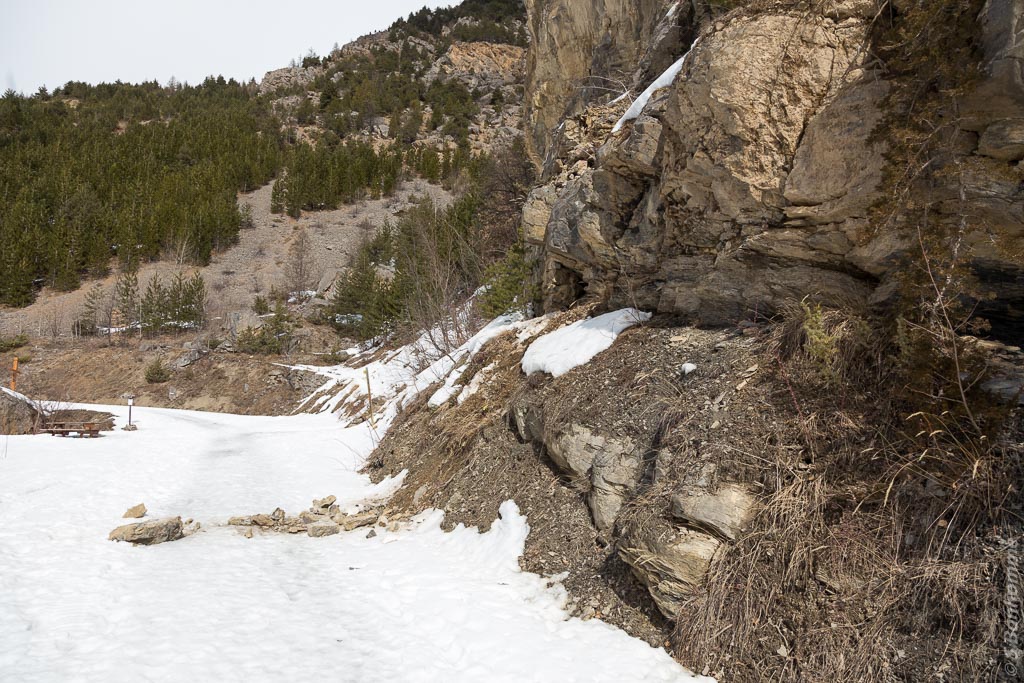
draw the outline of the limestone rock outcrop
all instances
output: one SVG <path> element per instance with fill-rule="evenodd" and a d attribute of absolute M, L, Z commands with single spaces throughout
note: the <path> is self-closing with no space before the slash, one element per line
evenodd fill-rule
<path fill-rule="evenodd" d="M 544 416 L 543 406 L 521 401 L 512 407 L 511 418 L 520 437 L 541 446 L 553 463 L 584 491 L 595 527 L 602 532 L 612 529 L 623 503 L 635 489 L 641 468 L 641 448 L 630 436 L 613 433 L 608 430 L 574 421 L 564 421 Z"/>
<path fill-rule="evenodd" d="M 426 75 L 426 80 L 431 81 L 437 78 L 458 80 L 470 90 L 481 89 L 490 90 L 522 81 L 525 62 L 525 50 L 519 46 L 482 42 L 455 42 L 449 48 L 446 53 L 436 60 Z"/>
<path fill-rule="evenodd" d="M 283 88 L 304 87 L 313 82 L 323 71 L 322 67 L 314 66 L 305 68 L 296 66 L 291 66 L 267 72 L 259 83 L 259 91 L 260 95 L 272 93 Z"/>
<path fill-rule="evenodd" d="M 674 619 L 688 594 L 701 583 L 712 560 L 722 544 L 718 539 L 703 533 L 662 523 L 642 526 L 632 526 L 626 530 L 619 542 L 619 555 L 647 588 L 659 609 L 667 618 Z"/>
<path fill-rule="evenodd" d="M 41 415 L 31 400 L 19 393 L 0 387 L 0 434 L 16 435 L 33 433 L 39 425 Z"/>
<path fill-rule="evenodd" d="M 747 488 L 738 484 L 722 484 L 717 490 L 712 492 L 703 489 L 687 490 L 675 494 L 671 501 L 673 516 L 689 527 L 700 530 L 724 540 L 733 541 L 741 534 L 753 516 L 755 509 L 755 499 Z"/>
<path fill-rule="evenodd" d="M 525 120 L 527 146 L 538 165 L 548 156 L 562 121 L 580 112 L 590 103 L 614 91 L 624 92 L 640 72 L 642 78 L 652 73 L 656 75 L 670 63 L 693 16 L 707 14 L 703 0 L 672 2 L 662 0 L 526 0 L 530 41 L 526 67 Z"/>
<path fill-rule="evenodd" d="M 777 8 L 733 12 L 713 17 L 698 1 L 678 3 L 673 13 L 657 3 L 537 1 L 528 3 L 533 39 L 527 73 L 527 136 L 549 182 L 533 191 L 523 213 L 524 234 L 542 260 L 541 284 L 546 309 L 564 308 L 581 297 L 683 315 L 696 322 L 718 325 L 777 310 L 784 302 L 809 296 L 833 305 L 887 306 L 892 304 L 902 263 L 916 243 L 912 226 L 897 223 L 882 229 L 872 225 L 871 212 L 882 197 L 888 150 L 884 135 L 877 135 L 892 85 L 867 60 L 877 2 L 862 0 L 823 3 L 816 15 Z M 1024 68 L 1024 38 L 1024 0 L 989 0 L 978 22 L 984 50 L 983 76 L 964 100 L 961 113 L 964 132 L 951 161 L 963 170 L 947 187 L 929 187 L 936 215 L 951 220 L 965 212 L 978 220 L 962 239 L 982 290 L 977 310 L 993 324 L 993 334 L 1016 344 L 1024 335 L 1024 265 L 1017 254 L 1024 250 Z M 626 103 L 591 104 L 591 81 L 624 72 L 627 58 L 643 72 L 643 44 L 660 46 L 659 69 L 690 51 L 671 86 L 655 91 L 640 116 L 610 132 Z M 638 93 L 658 75 L 649 72 L 631 86 Z"/>

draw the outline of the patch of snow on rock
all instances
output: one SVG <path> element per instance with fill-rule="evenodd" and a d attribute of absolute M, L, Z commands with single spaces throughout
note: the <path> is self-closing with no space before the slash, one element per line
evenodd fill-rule
<path fill-rule="evenodd" d="M 642 114 L 652 96 L 657 90 L 672 85 L 687 59 L 699 42 L 699 37 L 687 52 L 656 79 L 631 105 L 611 130 L 613 134 L 620 131 L 626 122 L 634 120 Z"/>
<path fill-rule="evenodd" d="M 522 359 L 522 369 L 527 375 L 537 372 L 546 372 L 557 378 L 572 369 L 586 363 L 599 353 L 609 348 L 620 333 L 626 329 L 651 318 L 651 314 L 632 308 L 627 308 L 579 321 L 539 337 L 528 348 Z"/>

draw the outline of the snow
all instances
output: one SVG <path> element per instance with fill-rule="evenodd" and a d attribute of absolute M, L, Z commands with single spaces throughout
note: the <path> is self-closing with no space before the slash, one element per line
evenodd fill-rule
<path fill-rule="evenodd" d="M 456 386 L 466 368 L 460 367 L 455 369 L 449 374 L 444 383 L 428 400 L 428 406 L 432 408 L 437 408 L 446 403 L 454 396 L 460 392 L 460 387 Z"/>
<path fill-rule="evenodd" d="M 268 512 L 278 506 L 294 515 L 313 499 L 333 493 L 343 507 L 354 511 L 365 500 L 389 495 L 401 482 L 400 477 L 374 485 L 357 471 L 375 443 L 365 423 L 347 426 L 329 414 L 254 417 L 134 407 L 138 432 L 107 431 L 101 439 L 60 439 L 44 435 L 3 437 L 0 447 L 0 681 L 299 681 L 699 681 L 664 653 L 600 621 L 568 618 L 560 579 L 521 572 L 518 563 L 530 527 L 513 502 L 506 502 L 488 533 L 460 526 L 448 534 L 439 529 L 444 513 L 429 510 L 393 533 L 378 528 L 376 538 L 366 538 L 366 529 L 319 539 L 271 533 L 247 539 L 223 523 L 229 516 Z M 142 548 L 106 540 L 125 508 L 144 501 L 152 519 L 179 514 L 200 521 L 204 530 L 177 542 Z M 111 412 L 124 424 L 125 406 L 93 406 Z"/>
<path fill-rule="evenodd" d="M 684 376 L 689 374 L 697 369 L 696 365 L 690 362 L 685 362 L 680 367 L 680 371 Z"/>
<path fill-rule="evenodd" d="M 599 353 L 609 348 L 620 333 L 640 322 L 650 319 L 651 315 L 631 307 L 576 322 L 539 337 L 529 346 L 522 359 L 522 369 L 527 375 L 537 372 L 546 372 L 557 378 L 572 369 L 588 362 Z"/>
<path fill-rule="evenodd" d="M 475 374 L 471 381 L 463 387 L 456 400 L 457 404 L 461 405 L 466 400 L 477 392 L 483 385 L 485 380 L 489 378 L 490 373 L 497 367 L 497 363 L 490 363 Z"/>
<path fill-rule="evenodd" d="M 439 381 L 443 385 L 427 400 L 430 407 L 438 407 L 460 393 L 459 381 L 469 362 L 487 342 L 509 331 L 515 331 L 519 343 L 536 334 L 548 324 L 550 315 L 524 320 L 521 313 L 509 313 L 493 319 L 464 343 L 447 353 L 440 349 L 431 340 L 441 336 L 437 329 L 431 334 L 424 333 L 410 344 L 385 353 L 373 348 L 360 351 L 343 364 L 328 367 L 305 365 L 289 366 L 324 376 L 328 381 L 301 402 L 299 408 L 315 407 L 322 412 L 339 412 L 344 424 L 362 419 L 367 396 L 367 375 L 376 410 L 375 416 L 376 432 L 380 437 L 403 407 L 409 405 L 418 394 Z"/>
<path fill-rule="evenodd" d="M 634 120 L 642 114 L 652 96 L 657 90 L 672 85 L 678 75 L 684 66 L 687 59 L 699 42 L 699 37 L 687 52 L 649 85 L 625 112 L 612 129 L 612 134 L 619 132 L 626 122 Z"/>
<path fill-rule="evenodd" d="M 30 399 L 26 396 L 20 393 L 5 387 L 0 386 L 0 392 L 1 392 L 17 400 L 27 404 L 35 409 L 35 403 Z"/>

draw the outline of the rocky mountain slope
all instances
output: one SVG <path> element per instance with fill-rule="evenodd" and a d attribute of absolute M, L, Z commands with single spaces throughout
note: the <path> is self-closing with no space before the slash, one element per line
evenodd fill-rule
<path fill-rule="evenodd" d="M 517 323 L 486 341 L 436 344 L 448 323 L 476 322 L 461 299 L 423 327 L 430 351 L 371 347 L 336 367 L 275 369 L 223 349 L 182 367 L 172 383 L 143 394 L 157 404 L 175 387 L 177 405 L 242 412 L 283 411 L 290 405 L 389 430 L 367 463 L 374 478 L 409 472 L 391 504 L 402 515 L 443 508 L 449 524 L 490 525 L 502 501 L 514 497 L 531 522 L 522 562 L 527 570 L 565 577 L 570 609 L 582 619 L 599 617 L 672 652 L 685 665 L 724 680 L 991 680 L 1006 659 L 1000 640 L 1010 568 L 1005 544 L 1016 532 L 1022 446 L 1020 348 L 997 342 L 1021 340 L 1024 302 L 1023 45 L 1024 0 L 526 0 L 526 23 L 509 22 L 504 41 L 466 40 L 498 26 L 461 18 L 438 27 L 429 13 L 343 47 L 326 58 L 269 73 L 261 85 L 293 143 L 353 139 L 379 150 L 397 141 L 440 155 L 493 150 L 520 135 L 541 179 L 523 208 L 521 224 L 546 317 Z M 524 368 L 524 353 L 544 335 L 606 310 L 628 306 L 655 313 L 589 361 L 557 377 Z M 266 216 L 252 234 L 266 236 L 330 217 L 329 230 L 352 231 L 367 210 L 399 220 L 406 208 L 381 199 L 329 212 L 300 209 L 298 218 Z M 86 365 L 103 397 L 117 396 L 119 376 L 95 369 L 119 354 L 109 349 Z M 170 348 L 139 348 L 128 365 L 136 383 L 150 357 Z M 70 382 L 56 374 L 28 380 L 47 394 Z M 322 258 L 351 241 L 317 240 Z M 240 201 L 271 203 L 269 186 Z M 261 257 L 244 235 L 242 261 Z M 73 367 L 73 356 L 54 354 L 51 366 Z M 202 385 L 216 392 L 244 394 L 213 401 Z"/>

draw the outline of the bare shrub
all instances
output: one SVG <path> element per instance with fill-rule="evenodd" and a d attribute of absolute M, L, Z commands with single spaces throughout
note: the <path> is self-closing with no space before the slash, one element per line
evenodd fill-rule
<path fill-rule="evenodd" d="M 320 268 L 313 251 L 313 244 L 305 228 L 298 230 L 290 246 L 285 267 L 285 284 L 287 291 L 298 297 L 303 297 L 305 292 L 313 290 L 317 285 L 321 275 Z"/>

